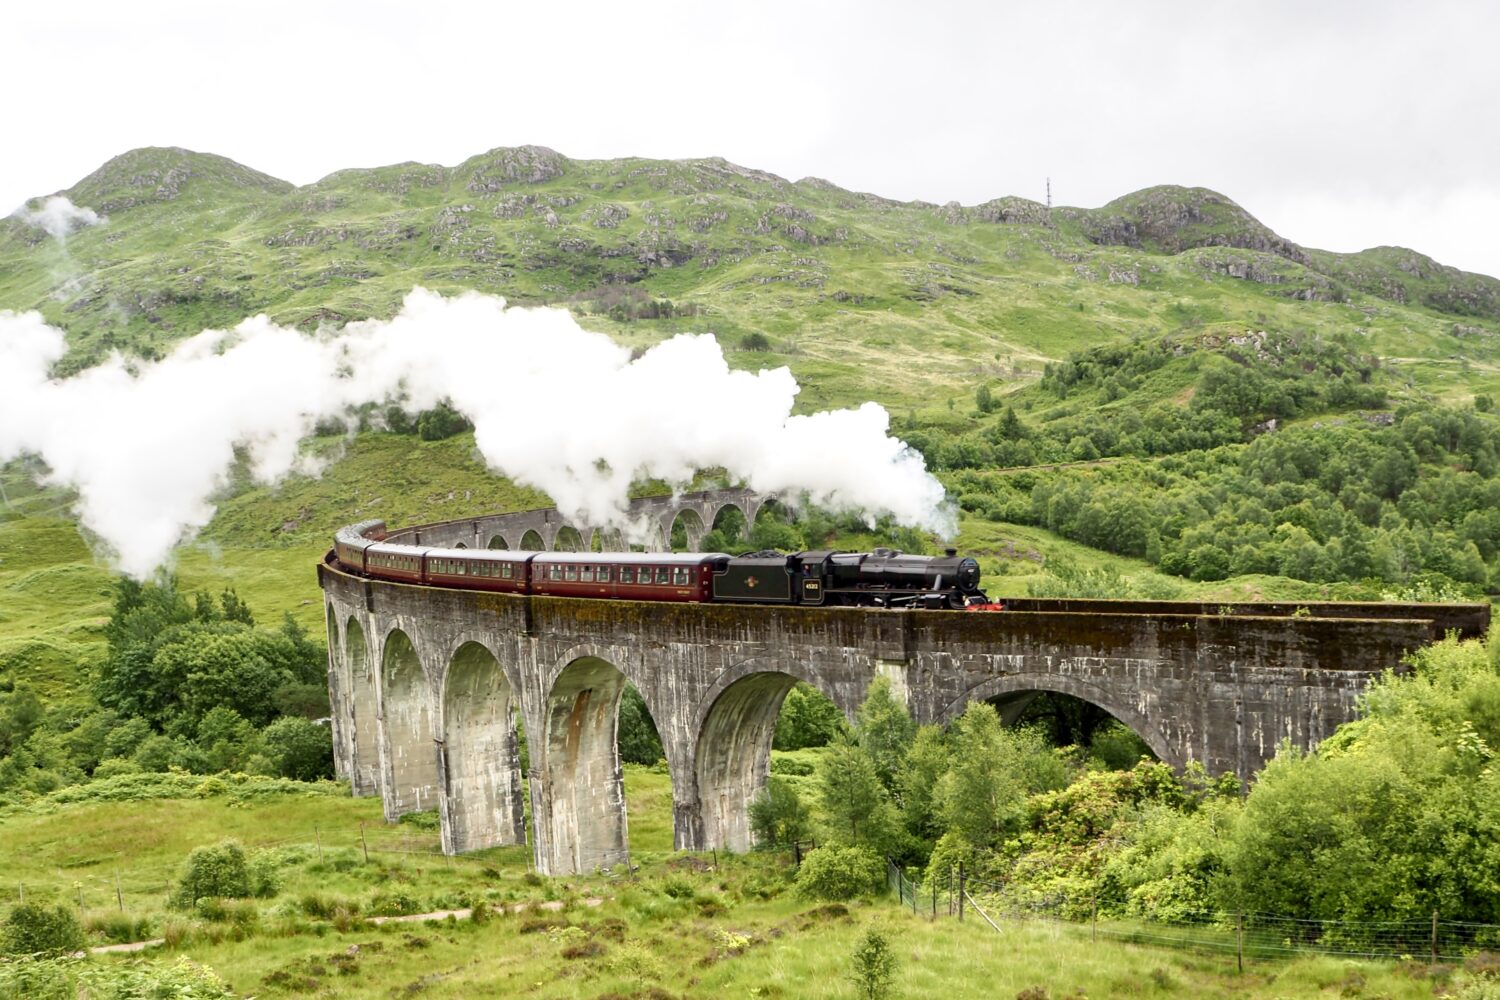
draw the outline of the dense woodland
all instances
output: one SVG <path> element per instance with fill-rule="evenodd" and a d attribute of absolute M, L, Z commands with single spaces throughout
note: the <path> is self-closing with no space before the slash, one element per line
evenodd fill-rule
<path fill-rule="evenodd" d="M 0 801 L 22 802 L 65 786 L 126 773 L 182 770 L 203 775 L 226 771 L 309 780 L 333 776 L 329 729 L 313 720 L 328 715 L 326 648 L 310 639 L 289 615 L 276 630 L 257 627 L 252 611 L 229 589 L 216 597 L 200 592 L 190 599 L 178 592 L 172 579 L 145 585 L 121 578 L 107 632 L 107 653 L 92 669 L 92 689 L 45 706 L 27 684 L 8 681 L 0 700 Z"/>

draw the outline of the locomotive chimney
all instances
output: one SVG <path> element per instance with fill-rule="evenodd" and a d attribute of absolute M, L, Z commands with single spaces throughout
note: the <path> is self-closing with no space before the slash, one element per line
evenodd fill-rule
<path fill-rule="evenodd" d="M 957 553 L 957 548 L 949 547 L 944 550 L 946 556 L 951 558 L 956 557 Z"/>

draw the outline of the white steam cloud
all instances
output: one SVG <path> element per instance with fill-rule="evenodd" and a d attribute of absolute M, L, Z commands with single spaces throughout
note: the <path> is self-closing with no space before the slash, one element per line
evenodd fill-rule
<path fill-rule="evenodd" d="M 30 453 L 45 461 L 51 481 L 77 488 L 81 521 L 107 544 L 123 572 L 142 578 L 166 561 L 173 548 L 208 523 L 238 448 L 246 449 L 256 479 L 269 483 L 299 468 L 299 443 L 319 419 L 405 394 L 405 407 L 420 411 L 446 398 L 474 423 L 477 446 L 492 469 L 549 494 L 565 514 L 582 522 L 626 527 L 627 486 L 643 476 L 683 484 L 701 468 L 722 467 L 754 489 L 789 496 L 951 534 L 953 511 L 919 454 L 889 435 L 889 416 L 878 404 L 801 416 L 790 414 L 799 387 L 788 370 L 731 371 L 712 336 L 681 334 L 636 358 L 604 336 L 584 331 L 565 310 L 506 308 L 503 299 L 476 294 L 447 298 L 416 288 L 393 320 L 354 322 L 338 333 L 311 337 L 256 316 L 227 331 L 204 331 L 158 362 L 110 361 L 62 381 L 47 375 L 65 350 L 64 334 L 34 313 L 0 312 L 0 463 Z"/>
<path fill-rule="evenodd" d="M 22 205 L 12 215 L 24 224 L 43 229 L 60 242 L 64 242 L 71 232 L 100 223 L 105 220 L 92 209 L 75 205 L 70 199 L 64 196 L 52 196 L 47 199 L 39 209 L 31 209 L 26 205 Z"/>

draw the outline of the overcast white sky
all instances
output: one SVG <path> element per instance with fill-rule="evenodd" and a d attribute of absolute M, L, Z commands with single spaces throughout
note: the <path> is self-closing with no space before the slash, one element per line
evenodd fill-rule
<path fill-rule="evenodd" d="M 1223 192 L 1286 237 L 1306 245 L 1344 251 L 1388 243 L 1409 246 L 1465 269 L 1500 275 L 1500 130 L 1500 4 L 1366 0 L 1131 2 L 767 2 L 655 3 L 254 0 L 13 1 L 0 8 L 0 82 L 8 134 L 0 144 L 0 211 L 72 184 L 112 156 L 140 145 L 176 145 L 223 155 L 299 184 L 340 168 L 414 160 L 451 164 L 495 146 L 536 143 L 578 158 L 720 156 L 795 179 L 809 174 L 890 197 L 973 203 L 1010 193 L 1040 199 L 1050 175 L 1056 203 L 1091 207 L 1152 183 L 1203 185 Z"/>

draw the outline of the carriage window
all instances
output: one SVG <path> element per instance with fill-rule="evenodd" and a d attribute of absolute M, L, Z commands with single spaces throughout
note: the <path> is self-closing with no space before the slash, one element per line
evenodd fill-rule
<path fill-rule="evenodd" d="M 624 584 L 633 584 L 635 581 L 635 567 L 621 566 L 620 571 L 619 583 Z"/>
<path fill-rule="evenodd" d="M 512 578 L 513 569 L 511 565 L 507 563 L 502 566 L 501 577 L 508 579 Z"/>
<path fill-rule="evenodd" d="M 593 582 L 594 578 L 594 568 L 591 566 L 584 566 L 580 568 L 580 582 Z"/>
<path fill-rule="evenodd" d="M 611 574 L 609 567 L 602 566 L 597 568 L 597 581 L 601 583 L 606 583 L 610 582 Z"/>
<path fill-rule="evenodd" d="M 554 581 L 562 579 L 562 567 L 559 565 L 551 565 L 547 567 L 547 578 Z"/>
<path fill-rule="evenodd" d="M 656 577 L 655 582 L 658 584 L 667 584 L 669 581 L 669 571 L 667 567 L 657 567 L 656 572 Z"/>
<path fill-rule="evenodd" d="M 680 586 L 689 584 L 690 580 L 690 576 L 688 568 L 684 567 L 677 567 L 674 572 L 674 584 Z"/>
<path fill-rule="evenodd" d="M 570 565 L 565 568 L 565 580 L 570 581 L 577 581 L 578 577 L 578 567 Z"/>

